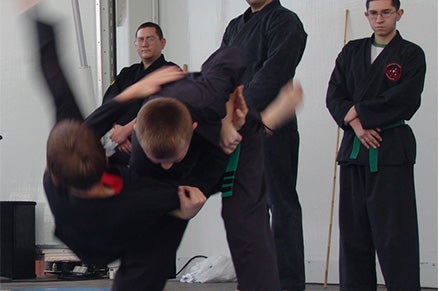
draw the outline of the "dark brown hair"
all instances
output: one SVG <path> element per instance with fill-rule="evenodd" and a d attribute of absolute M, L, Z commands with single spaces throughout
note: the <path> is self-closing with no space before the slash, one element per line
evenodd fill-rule
<path fill-rule="evenodd" d="M 392 0 L 392 4 L 398 11 L 400 8 L 400 1 L 398 0 Z M 369 3 L 372 1 L 376 1 L 374 0 L 366 0 L 366 8 L 368 11 L 369 7 Z"/>
<path fill-rule="evenodd" d="M 151 22 L 144 22 L 146 23 L 142 23 L 137 29 L 135 34 L 135 38 L 137 38 L 137 34 L 139 30 L 143 28 L 150 27 L 155 28 L 156 32 L 159 37 L 159 39 L 163 39 L 163 32 L 161 28 L 158 24 Z"/>
<path fill-rule="evenodd" d="M 106 167 L 106 158 L 104 150 L 100 141 L 94 132 L 88 127 L 80 122 L 72 120 L 66 120 L 58 123 L 51 131 L 48 137 L 46 151 L 47 167 L 60 183 L 66 186 L 81 189 L 87 189 L 96 183 L 99 182 Z"/>

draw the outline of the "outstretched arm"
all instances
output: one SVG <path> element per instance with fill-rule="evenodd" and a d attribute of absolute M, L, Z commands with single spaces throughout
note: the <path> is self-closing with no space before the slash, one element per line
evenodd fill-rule
<path fill-rule="evenodd" d="M 185 73 L 177 66 L 166 66 L 155 71 L 149 74 L 139 81 L 130 86 L 117 96 L 115 98 L 116 102 L 124 103 L 129 102 L 136 99 L 141 99 L 154 94 L 160 91 L 162 86 L 165 84 L 176 81 L 184 77 Z"/>
<path fill-rule="evenodd" d="M 113 125 L 124 112 L 125 107 L 132 101 L 136 99 L 142 99 L 157 92 L 164 84 L 183 78 L 184 74 L 177 66 L 171 66 L 159 69 L 147 75 L 141 80 L 127 88 L 112 100 L 103 104 L 87 117 L 86 122 L 89 126 L 93 127 L 99 136 L 102 136 L 110 130 Z"/>

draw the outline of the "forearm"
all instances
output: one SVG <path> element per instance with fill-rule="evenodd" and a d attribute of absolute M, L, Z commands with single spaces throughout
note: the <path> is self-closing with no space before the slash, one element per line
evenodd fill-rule
<path fill-rule="evenodd" d="M 261 113 L 261 117 L 262 121 L 266 128 L 270 130 L 274 130 L 280 127 L 294 116 L 296 112 L 297 107 L 303 102 L 303 90 L 301 85 L 298 81 L 294 82 L 290 79 L 281 89 L 275 100 L 270 103 Z"/>
<path fill-rule="evenodd" d="M 355 106 L 352 106 L 349 110 L 347 114 L 345 115 L 344 120 L 345 125 L 347 125 L 351 123 L 354 119 L 358 118 L 358 115 L 356 111 Z"/>

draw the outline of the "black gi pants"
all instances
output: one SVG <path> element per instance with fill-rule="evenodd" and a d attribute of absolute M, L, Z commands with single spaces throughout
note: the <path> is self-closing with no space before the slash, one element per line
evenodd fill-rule
<path fill-rule="evenodd" d="M 264 164 L 263 153 L 263 131 L 259 122 L 251 125 L 247 122 L 246 127 L 253 127 L 250 134 L 242 133 L 243 137 L 238 167 L 235 176 L 235 182 L 233 188 L 233 195 L 223 199 L 222 214 L 227 234 L 227 238 L 238 280 L 238 290 L 243 291 L 272 291 L 281 290 L 280 285 L 273 239 L 269 222 L 269 216 L 266 192 L 264 188 L 263 169 Z"/>
<path fill-rule="evenodd" d="M 303 238 L 302 211 L 296 187 L 298 165 L 299 143 L 299 134 L 294 125 L 290 123 L 279 130 L 275 131 L 273 135 L 265 138 L 265 176 L 267 183 L 267 189 L 272 217 L 272 228 L 277 256 L 281 286 L 283 290 L 289 290 L 293 291 L 305 289 L 304 243 Z"/>
<path fill-rule="evenodd" d="M 341 165 L 340 170 L 340 198 L 339 217 L 340 239 L 340 291 L 369 291 L 376 290 L 375 252 L 378 257 L 386 286 L 388 291 L 413 291 L 420 290 L 419 267 L 419 244 L 413 170 L 413 165 L 389 166 L 380 166 L 378 173 L 370 173 L 369 167 L 352 165 Z"/>
<path fill-rule="evenodd" d="M 170 216 L 164 216 L 161 220 L 148 235 L 150 237 L 139 237 L 137 246 L 126 252 L 121 259 L 121 263 L 114 280 L 111 291 L 161 291 L 165 286 L 170 273 L 174 271 L 176 251 L 180 243 L 187 225 L 189 221 L 180 219 Z"/>

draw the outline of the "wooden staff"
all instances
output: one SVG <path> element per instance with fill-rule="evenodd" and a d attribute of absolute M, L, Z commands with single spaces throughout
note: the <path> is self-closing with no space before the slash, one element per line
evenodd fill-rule
<path fill-rule="evenodd" d="M 340 136 L 340 127 L 337 128 L 337 129 L 335 155 L 333 171 L 333 175 L 332 196 L 330 210 L 330 219 L 328 237 L 327 250 L 325 267 L 324 288 L 327 288 L 328 272 L 330 252 L 331 240 L 332 233 L 333 217 L 334 206 L 335 194 L 337 174 L 337 160 L 339 144 Z M 347 41 L 347 35 L 348 21 L 349 9 L 345 9 L 344 33 L 343 45 L 345 45 Z"/>

